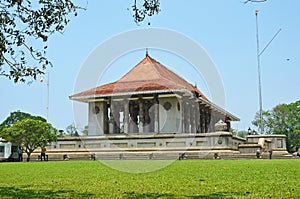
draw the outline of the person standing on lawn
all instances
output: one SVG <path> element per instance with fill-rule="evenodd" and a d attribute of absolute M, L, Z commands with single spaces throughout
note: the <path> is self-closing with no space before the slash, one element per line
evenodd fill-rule
<path fill-rule="evenodd" d="M 41 160 L 41 162 L 43 158 L 45 162 L 46 160 L 46 148 L 45 147 L 41 147 L 41 158 L 40 156 Z"/>
<path fill-rule="evenodd" d="M 19 162 L 23 162 L 23 149 L 20 147 L 19 146 L 17 153 L 18 151 L 18 160 Z"/>

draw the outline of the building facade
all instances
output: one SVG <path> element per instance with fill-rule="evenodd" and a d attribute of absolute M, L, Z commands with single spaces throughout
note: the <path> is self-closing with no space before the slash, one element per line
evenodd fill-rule
<path fill-rule="evenodd" d="M 72 158 L 83 158 L 92 157 L 98 159 L 176 159 L 184 153 L 190 158 L 197 159 L 207 159 L 221 157 L 225 159 L 246 158 L 255 158 L 258 152 L 265 157 L 269 157 L 269 151 L 273 151 L 274 155 L 281 158 L 288 155 L 285 143 L 286 139 L 284 135 L 275 136 L 271 135 L 265 136 L 248 136 L 247 139 L 234 136 L 230 132 L 231 122 L 240 120 L 235 116 L 211 102 L 200 90 L 160 63 L 146 54 L 145 58 L 117 81 L 96 87 L 70 96 L 70 99 L 88 104 L 88 136 L 72 137 L 61 138 L 51 144 L 48 148 L 49 158 L 59 159 L 67 154 Z"/>
<path fill-rule="evenodd" d="M 185 133 L 189 134 L 215 132 L 214 125 L 221 120 L 226 122 L 229 130 L 231 121 L 238 121 L 239 119 L 216 105 L 209 101 L 197 87 L 190 84 L 182 78 L 152 58 L 147 54 L 145 58 L 117 81 L 84 91 L 70 96 L 70 99 L 83 102 L 88 103 L 89 107 L 88 123 L 89 129 L 89 135 L 123 134 L 162 134 Z"/>

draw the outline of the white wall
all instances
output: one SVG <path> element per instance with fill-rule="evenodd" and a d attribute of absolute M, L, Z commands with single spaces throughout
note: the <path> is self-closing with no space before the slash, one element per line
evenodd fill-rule
<path fill-rule="evenodd" d="M 89 105 L 89 110 L 88 115 L 89 113 L 88 120 L 88 134 L 91 135 L 102 135 L 104 134 L 103 131 L 104 122 L 102 121 L 104 120 L 103 115 L 103 110 L 104 106 L 103 103 L 97 102 L 90 102 Z M 99 108 L 99 113 L 95 114 L 95 106 L 98 106 Z"/>
<path fill-rule="evenodd" d="M 180 124 L 181 120 L 180 111 L 178 111 L 177 106 L 178 101 L 176 97 L 172 97 L 174 98 L 160 98 L 159 101 L 160 106 L 159 107 L 159 121 L 160 133 L 179 133 L 180 131 Z M 164 110 L 166 109 L 162 106 L 167 102 L 171 103 L 172 106 L 171 106 L 170 110 Z"/>
<path fill-rule="evenodd" d="M 11 143 L 4 143 L 0 142 L 0 146 L 3 147 L 4 147 L 2 152 L 2 149 L 0 153 L 0 158 L 8 158 L 11 153 L 11 147 L 12 147 Z"/>

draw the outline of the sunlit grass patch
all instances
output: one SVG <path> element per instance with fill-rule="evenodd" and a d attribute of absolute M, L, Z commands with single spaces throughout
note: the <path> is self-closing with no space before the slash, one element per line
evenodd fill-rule
<path fill-rule="evenodd" d="M 128 161 L 130 160 L 110 161 L 108 165 L 123 165 L 126 169 L 131 168 L 126 173 L 106 166 L 107 162 L 93 161 L 70 161 L 50 162 L 8 163 L 0 163 L 0 198 L 300 198 L 300 160 L 277 160 L 274 159 L 270 160 L 199 160 L 167 162 L 154 160 Z M 166 165 L 162 169 L 151 172 L 148 172 L 150 166 Z M 140 168 L 145 167 L 145 174 L 141 170 L 137 173 L 133 171 L 137 166 Z"/>

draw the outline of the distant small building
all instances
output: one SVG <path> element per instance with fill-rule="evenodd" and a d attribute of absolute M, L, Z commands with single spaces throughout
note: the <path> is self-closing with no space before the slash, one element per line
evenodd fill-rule
<path fill-rule="evenodd" d="M 12 144 L 9 142 L 3 142 L 1 139 L 0 142 L 0 160 L 7 159 L 10 155 L 12 153 L 11 148 L 12 150 Z"/>

